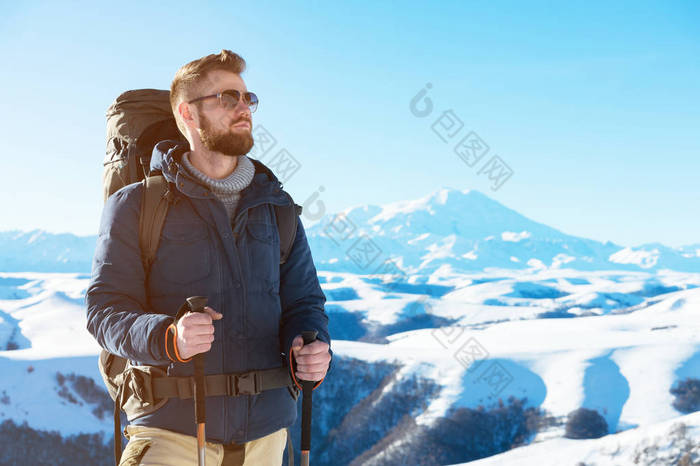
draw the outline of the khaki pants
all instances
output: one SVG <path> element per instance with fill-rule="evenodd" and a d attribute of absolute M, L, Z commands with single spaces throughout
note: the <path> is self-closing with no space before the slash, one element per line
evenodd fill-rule
<path fill-rule="evenodd" d="M 129 440 L 122 455 L 120 466 L 135 466 L 139 465 L 156 466 L 196 466 L 198 462 L 196 437 L 186 435 L 163 429 L 151 427 L 128 425 L 126 429 L 126 436 Z M 206 466 L 281 466 L 287 439 L 287 430 L 283 428 L 264 437 L 241 444 L 224 445 L 210 442 L 206 442 Z"/>

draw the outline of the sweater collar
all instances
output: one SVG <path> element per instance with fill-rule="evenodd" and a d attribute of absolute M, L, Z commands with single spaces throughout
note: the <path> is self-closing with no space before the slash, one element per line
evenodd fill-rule
<path fill-rule="evenodd" d="M 188 197 L 200 199 L 210 199 L 214 198 L 209 187 L 205 186 L 186 170 L 182 162 L 182 157 L 189 149 L 189 144 L 171 140 L 165 140 L 156 144 L 153 151 L 151 161 L 151 172 L 160 171 L 169 183 L 175 184 L 177 190 Z M 279 205 L 287 205 L 290 201 L 282 189 L 282 184 L 270 169 L 261 162 L 255 159 L 249 158 L 255 169 L 252 181 L 241 192 L 239 212 L 260 203 L 267 202 Z"/>
<path fill-rule="evenodd" d="M 181 161 L 186 171 L 196 179 L 206 186 L 218 196 L 230 197 L 236 195 L 242 190 L 250 184 L 255 174 L 255 167 L 248 157 L 244 155 L 239 156 L 236 167 L 228 177 L 221 179 L 215 179 L 210 177 L 199 170 L 192 164 L 189 158 L 192 152 L 188 151 L 183 154 Z"/>

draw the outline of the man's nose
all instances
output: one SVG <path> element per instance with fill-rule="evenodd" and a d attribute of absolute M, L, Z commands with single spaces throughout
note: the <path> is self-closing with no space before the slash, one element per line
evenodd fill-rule
<path fill-rule="evenodd" d="M 238 121 L 242 118 L 246 118 L 250 121 L 252 116 L 251 113 L 250 108 L 245 101 L 242 95 L 234 109 Z"/>

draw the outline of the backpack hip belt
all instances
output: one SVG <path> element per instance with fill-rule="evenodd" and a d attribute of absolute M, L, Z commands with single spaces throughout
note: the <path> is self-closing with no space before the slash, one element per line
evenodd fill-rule
<path fill-rule="evenodd" d="M 136 418 L 153 411 L 164 404 L 168 398 L 177 398 L 184 399 L 193 398 L 194 376 L 166 376 L 162 370 L 154 371 L 152 366 L 131 366 L 124 373 L 124 380 L 122 386 L 130 389 L 120 391 L 118 398 L 120 407 L 125 411 L 129 420 Z M 288 369 L 283 366 L 278 368 L 237 373 L 209 375 L 205 376 L 205 396 L 230 396 L 257 395 L 264 391 L 284 387 L 295 388 Z"/>
<path fill-rule="evenodd" d="M 288 387 L 294 385 L 288 370 L 285 366 L 273 369 L 254 371 L 243 373 L 219 374 L 205 376 L 205 396 L 229 396 L 256 395 L 267 390 Z M 153 394 L 155 398 L 174 398 L 187 399 L 193 397 L 193 377 L 179 377 L 169 376 L 153 378 L 152 383 Z"/>

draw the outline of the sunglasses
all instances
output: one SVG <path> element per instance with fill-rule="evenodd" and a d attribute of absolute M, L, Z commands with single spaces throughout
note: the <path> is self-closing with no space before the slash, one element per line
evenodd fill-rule
<path fill-rule="evenodd" d="M 225 90 L 220 93 L 199 97 L 189 101 L 190 104 L 205 99 L 215 97 L 218 99 L 220 106 L 227 110 L 231 110 L 236 107 L 241 97 L 240 91 L 233 89 Z M 250 109 L 251 113 L 257 109 L 258 102 L 258 98 L 256 94 L 251 92 L 244 92 L 243 97 L 244 101 Z"/>

